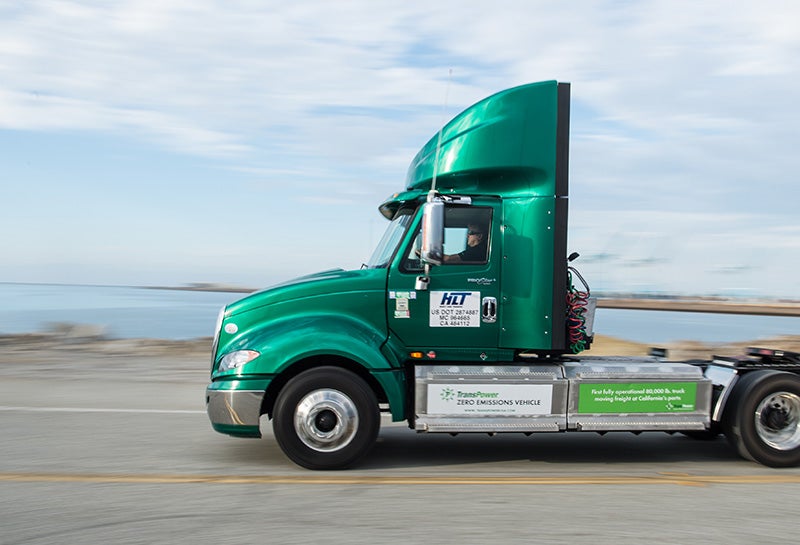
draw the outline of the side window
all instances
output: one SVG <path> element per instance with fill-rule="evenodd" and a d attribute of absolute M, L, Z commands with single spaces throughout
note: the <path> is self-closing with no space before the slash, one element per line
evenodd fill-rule
<path fill-rule="evenodd" d="M 445 213 L 444 261 L 443 265 L 472 264 L 487 264 L 491 229 L 492 209 L 487 207 L 447 206 Z M 422 266 L 419 257 L 419 250 L 421 246 L 421 233 L 418 233 L 409 249 L 403 264 L 403 269 L 411 271 L 421 270 Z"/>

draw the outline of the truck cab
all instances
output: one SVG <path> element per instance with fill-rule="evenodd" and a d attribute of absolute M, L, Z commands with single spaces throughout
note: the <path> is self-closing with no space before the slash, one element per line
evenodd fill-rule
<path fill-rule="evenodd" d="M 587 286 L 576 286 L 567 255 L 569 84 L 550 81 L 516 87 L 488 97 L 459 114 L 430 139 L 411 162 L 404 188 L 377 207 L 389 224 L 371 259 L 358 271 L 333 270 L 306 276 L 250 295 L 221 309 L 212 348 L 211 381 L 206 390 L 207 410 L 214 430 L 236 437 L 261 437 L 261 416 L 272 419 L 275 438 L 287 456 L 301 466 L 317 470 L 348 467 L 364 456 L 378 435 L 381 411 L 421 432 L 472 432 L 659 431 L 716 434 L 725 421 L 722 408 L 747 370 L 721 362 L 699 365 L 646 358 L 633 359 L 577 357 L 591 342 L 592 306 Z M 780 439 L 776 448 L 761 436 L 767 455 L 753 454 L 760 446 L 745 438 L 744 454 L 775 466 L 800 463 L 800 379 L 782 369 L 780 378 L 793 382 L 771 422 Z"/>

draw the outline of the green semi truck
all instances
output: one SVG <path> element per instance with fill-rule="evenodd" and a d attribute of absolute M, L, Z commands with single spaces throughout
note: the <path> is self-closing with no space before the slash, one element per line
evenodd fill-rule
<path fill-rule="evenodd" d="M 334 469 L 352 466 L 367 453 L 378 435 L 382 412 L 420 432 L 460 433 L 660 431 L 710 437 L 724 433 L 740 455 L 769 466 L 792 466 L 800 464 L 800 354 L 755 348 L 739 357 L 676 363 L 657 357 L 587 357 L 580 354 L 591 346 L 595 301 L 567 254 L 568 171 L 570 84 L 548 81 L 511 88 L 476 103 L 451 120 L 420 150 L 409 167 L 405 188 L 378 206 L 389 226 L 370 260 L 360 270 L 332 270 L 306 276 L 251 294 L 224 307 L 219 314 L 212 350 L 211 381 L 206 390 L 207 411 L 214 430 L 237 437 L 261 437 L 260 420 L 264 414 L 271 418 L 276 441 L 291 460 L 309 469 Z"/>

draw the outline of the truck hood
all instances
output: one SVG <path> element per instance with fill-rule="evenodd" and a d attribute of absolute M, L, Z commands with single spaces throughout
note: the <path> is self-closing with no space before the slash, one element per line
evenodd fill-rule
<path fill-rule="evenodd" d="M 299 277 L 283 283 L 272 286 L 251 294 L 228 305 L 225 313 L 228 317 L 259 308 L 298 299 L 310 298 L 335 293 L 339 293 L 371 291 L 382 291 L 386 290 L 387 270 L 383 269 L 365 269 L 346 271 L 342 269 L 333 269 Z"/>

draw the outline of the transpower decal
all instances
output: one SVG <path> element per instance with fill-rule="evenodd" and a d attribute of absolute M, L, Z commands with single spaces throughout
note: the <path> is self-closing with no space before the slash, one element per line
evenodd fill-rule
<path fill-rule="evenodd" d="M 459 415 L 464 414 L 524 415 L 544 415 L 551 414 L 553 388 L 551 384 L 443 384 L 429 384 L 427 391 L 427 414 Z"/>
<path fill-rule="evenodd" d="M 696 410 L 696 401 L 697 383 L 691 382 L 650 382 L 646 383 L 634 383 L 580 384 L 578 412 L 582 414 L 595 413 L 659 413 L 692 412 Z"/>

